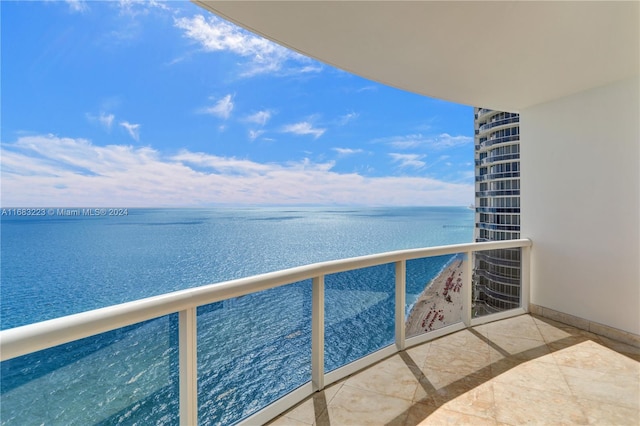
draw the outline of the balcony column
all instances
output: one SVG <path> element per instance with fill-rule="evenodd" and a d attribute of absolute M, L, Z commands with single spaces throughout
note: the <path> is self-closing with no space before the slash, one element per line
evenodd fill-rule
<path fill-rule="evenodd" d="M 324 310 L 325 306 L 324 293 L 324 275 L 313 278 L 312 283 L 312 354 L 311 358 L 312 368 L 312 387 L 315 392 L 324 388 L 324 333 L 325 329 L 324 318 Z"/>
<path fill-rule="evenodd" d="M 473 251 L 468 251 L 465 253 L 466 261 L 464 264 L 463 282 L 462 291 L 462 320 L 466 327 L 471 327 L 472 311 L 472 279 L 474 266 L 473 265 Z"/>
<path fill-rule="evenodd" d="M 180 426 L 196 425 L 198 422 L 198 400 L 197 377 L 197 328 L 196 324 L 197 312 L 197 308 L 193 307 L 179 312 L 179 412 Z"/>
<path fill-rule="evenodd" d="M 395 340 L 397 350 L 400 351 L 405 349 L 405 315 L 406 293 L 406 260 L 395 262 Z"/>
<path fill-rule="evenodd" d="M 525 312 L 529 312 L 530 294 L 530 277 L 531 247 L 527 246 L 521 248 L 521 287 L 520 291 L 521 295 L 521 307 Z"/>

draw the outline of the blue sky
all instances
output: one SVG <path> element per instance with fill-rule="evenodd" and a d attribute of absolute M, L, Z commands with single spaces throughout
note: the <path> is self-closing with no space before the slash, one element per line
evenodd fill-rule
<path fill-rule="evenodd" d="M 231 205 L 467 205 L 473 202 L 473 108 L 400 91 L 350 74 L 288 50 L 228 23 L 189 2 L 79 1 L 1 2 L 1 126 L 2 206 L 187 207 Z"/>

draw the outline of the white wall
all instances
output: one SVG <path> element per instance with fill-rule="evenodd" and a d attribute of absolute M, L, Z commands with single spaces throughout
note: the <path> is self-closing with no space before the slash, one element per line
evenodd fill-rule
<path fill-rule="evenodd" d="M 532 262 L 531 303 L 640 335 L 640 77 L 629 79 L 521 110 L 521 235 L 533 239 Z"/>

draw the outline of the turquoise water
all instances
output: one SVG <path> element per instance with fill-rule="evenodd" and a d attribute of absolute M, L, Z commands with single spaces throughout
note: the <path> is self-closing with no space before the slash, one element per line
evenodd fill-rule
<path fill-rule="evenodd" d="M 365 208 L 361 209 L 285 208 L 203 209 L 129 209 L 126 216 L 60 216 L 28 217 L 2 216 L 1 287 L 1 322 L 4 329 L 172 291 L 315 262 L 400 249 L 471 242 L 474 213 L 466 208 Z M 175 424 L 177 420 L 177 315 L 172 315 L 2 363 L 2 424 Z M 198 308 L 199 416 L 202 424 L 233 423 L 310 380 L 310 344 L 311 282 L 306 281 Z M 330 371 L 393 342 L 394 273 L 392 264 L 326 276 L 326 371 Z M 446 256 L 409 262 L 407 269 L 407 305 L 411 304 L 430 279 L 451 259 Z"/>

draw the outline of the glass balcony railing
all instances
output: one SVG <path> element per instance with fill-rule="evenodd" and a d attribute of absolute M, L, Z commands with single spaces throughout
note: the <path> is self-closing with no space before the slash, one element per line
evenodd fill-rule
<path fill-rule="evenodd" d="M 120 424 L 133 417 L 141 424 L 162 424 L 164 419 L 178 418 L 179 404 L 178 314 L 171 314 L 159 318 L 131 325 L 4 361 L 1 365 L 1 395 L 0 420 L 3 425 L 51 424 L 62 425 L 88 425 L 101 421 L 105 424 Z M 3 331 L 2 339 L 3 353 L 5 340 Z M 38 327 L 46 327 L 45 323 L 40 323 Z"/>
<path fill-rule="evenodd" d="M 407 261 L 407 298 L 412 297 L 412 307 L 406 311 L 407 318 L 405 326 L 406 330 L 406 337 L 417 337 L 450 326 L 458 326 L 463 324 L 463 300 L 464 294 L 463 287 L 466 281 L 467 265 L 468 261 L 466 255 L 461 252 L 452 256 L 439 257 L 444 265 L 438 275 L 425 287 L 425 283 L 420 281 L 420 272 L 424 267 L 425 262 L 437 260 L 438 258 L 426 258 Z M 417 290 L 418 294 L 411 294 Z"/>
<path fill-rule="evenodd" d="M 501 161 L 519 159 L 519 152 L 514 154 L 507 154 L 491 156 L 491 155 L 480 160 L 475 160 L 475 165 L 477 166 L 500 162 Z"/>
<path fill-rule="evenodd" d="M 520 267 L 521 264 L 520 251 L 519 249 L 512 249 L 508 251 L 506 250 L 491 250 L 476 252 L 475 255 L 475 259 L 481 261 L 494 265 L 498 265 L 512 267 Z"/>
<path fill-rule="evenodd" d="M 482 133 L 486 131 L 495 127 L 519 122 L 519 116 L 514 116 L 516 117 L 510 117 L 501 119 L 491 122 L 485 124 L 479 127 L 478 132 Z"/>
<path fill-rule="evenodd" d="M 509 248 L 497 250 L 479 251 L 474 254 L 474 269 L 472 282 L 473 290 L 473 318 L 477 318 L 514 309 L 524 305 L 523 297 L 528 300 L 528 292 L 525 284 L 529 258 L 523 256 L 522 248 Z"/>
<path fill-rule="evenodd" d="M 482 277 L 486 277 L 491 281 L 495 283 L 512 286 L 520 286 L 520 276 L 517 274 L 514 276 L 507 275 L 506 273 L 494 272 L 481 268 L 476 268 L 476 275 Z M 506 293 L 495 290 L 494 291 L 502 294 L 506 294 Z"/>
<path fill-rule="evenodd" d="M 482 117 L 490 113 L 494 113 L 492 112 L 498 113 L 499 111 L 492 110 L 490 109 L 482 108 L 478 111 L 477 115 L 478 117 Z"/>
<path fill-rule="evenodd" d="M 498 137 L 494 137 L 496 138 L 486 140 L 480 143 L 476 146 L 476 150 L 483 150 L 492 146 L 498 144 L 509 142 L 514 142 L 519 141 L 519 134 L 515 134 L 517 135 L 513 135 Z"/>
<path fill-rule="evenodd" d="M 508 172 L 498 173 L 486 174 L 478 176 L 476 176 L 475 181 L 478 182 L 482 182 L 488 180 L 500 179 L 509 178 L 518 178 L 520 177 L 520 173 L 521 172 L 518 171 L 514 172 Z"/>
<path fill-rule="evenodd" d="M 520 213 L 520 207 L 496 207 L 482 206 L 478 206 L 480 207 L 476 207 L 476 212 L 481 213 Z"/>
<path fill-rule="evenodd" d="M 514 231 L 519 231 L 520 229 L 520 225 L 504 224 L 498 224 L 478 222 L 476 224 L 476 228 L 483 229 L 493 230 Z"/>
<path fill-rule="evenodd" d="M 308 368 L 311 362 L 311 304 L 312 296 L 311 279 L 197 307 L 197 340 L 198 424 L 232 424 L 252 414 L 305 384 L 311 380 L 311 372 Z"/>
<path fill-rule="evenodd" d="M 528 305 L 528 269 L 530 240 L 522 239 L 398 251 L 315 264 L 181 291 L 11 329 L 0 332 L 1 397 L 0 416 L 3 424 L 184 424 L 263 424 L 317 391 L 400 350 L 473 325 L 526 312 Z M 502 312 L 489 302 L 506 290 L 478 280 L 487 274 L 474 273 L 476 251 L 521 249 L 520 288 L 515 308 Z M 485 287 L 483 299 L 475 296 Z M 479 305 L 487 307 L 478 315 Z"/>
<path fill-rule="evenodd" d="M 484 197 L 508 196 L 519 196 L 520 194 L 520 190 L 518 189 L 513 189 L 511 190 L 494 190 L 478 191 L 474 194 L 477 198 Z"/>
<path fill-rule="evenodd" d="M 330 372 L 395 343 L 394 317 L 395 313 L 395 274 L 393 262 L 355 270 L 351 270 L 325 276 L 325 371 Z"/>

